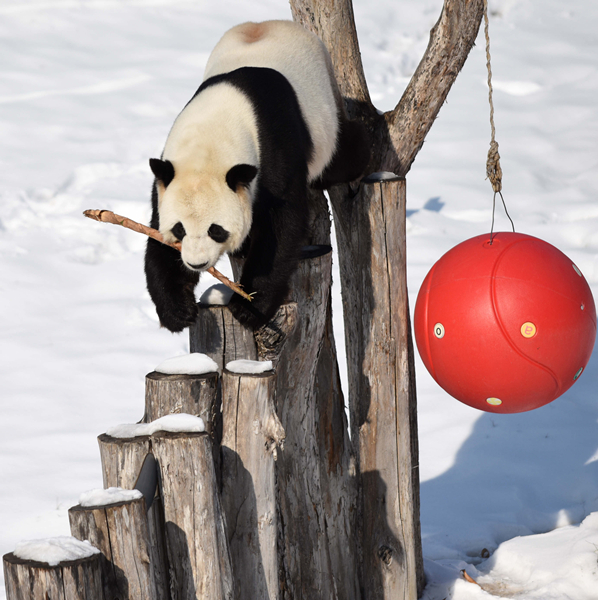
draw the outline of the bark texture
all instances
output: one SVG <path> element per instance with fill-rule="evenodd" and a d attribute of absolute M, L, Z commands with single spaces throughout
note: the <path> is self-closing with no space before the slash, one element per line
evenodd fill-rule
<path fill-rule="evenodd" d="M 416 402 L 405 266 L 405 179 L 397 178 L 393 180 L 363 184 L 360 193 L 361 211 L 357 214 L 348 238 L 338 242 L 351 249 L 352 260 L 343 263 L 343 278 L 350 283 L 352 308 L 362 307 L 360 314 L 346 330 L 348 363 L 361 365 L 349 372 L 350 386 L 355 400 L 351 405 L 352 440 L 356 440 L 360 474 L 360 509 L 358 513 L 362 538 L 362 580 L 368 583 L 364 596 L 368 598 L 416 598 L 423 585 L 423 564 L 419 523 L 419 488 Z"/>
<path fill-rule="evenodd" d="M 224 371 L 222 381 L 223 395 L 222 488 L 223 506 L 227 523 L 227 533 L 236 587 L 236 598 L 249 600 L 256 598 L 267 600 L 277 600 L 281 597 L 278 583 L 279 569 L 277 541 L 278 525 L 275 463 L 277 455 L 284 442 L 285 432 L 276 414 L 274 402 L 275 384 L 275 372 L 256 375 L 241 375 Z"/>
<path fill-rule="evenodd" d="M 11 553 L 3 556 L 6 593 L 7 600 L 104 600 L 100 562 L 101 556 L 96 554 L 88 558 L 60 563 L 54 567 L 41 563 L 20 559 Z"/>
<path fill-rule="evenodd" d="M 207 433 L 170 433 L 162 432 L 151 435 L 152 449 L 160 467 L 161 495 L 163 503 L 166 542 L 170 572 L 171 596 L 176 599 L 234 600 L 234 587 L 224 523 L 212 455 L 212 443 Z"/>
<path fill-rule="evenodd" d="M 141 499 L 100 507 L 84 507 L 77 505 L 69 510 L 71 534 L 78 539 L 87 540 L 102 552 L 101 562 L 105 600 L 135 600 L 139 598 L 150 600 L 158 600 L 154 576 L 154 570 L 150 560 L 150 540 L 145 501 Z"/>
<path fill-rule="evenodd" d="M 146 375 L 145 410 L 143 422 L 148 423 L 169 414 L 185 413 L 201 417 L 206 425 L 206 430 L 211 436 L 214 432 L 214 427 L 220 408 L 217 398 L 219 379 L 218 373 L 210 373 L 202 375 L 168 375 L 155 372 Z"/>
<path fill-rule="evenodd" d="M 196 323 L 189 329 L 190 341 L 190 351 L 206 354 L 217 363 L 221 372 L 228 362 L 241 359 L 258 360 L 256 344 L 251 331 L 239 324 L 230 311 L 224 306 L 211 306 L 199 304 L 199 314 Z"/>
<path fill-rule="evenodd" d="M 134 489 L 146 457 L 152 452 L 151 440 L 149 436 L 126 439 L 114 438 L 103 433 L 98 438 L 102 467 L 104 488 L 119 487 L 126 489 Z M 170 598 L 169 565 L 166 548 L 164 516 L 161 496 L 157 490 L 151 506 L 147 513 L 149 544 L 149 556 L 158 598 Z"/>

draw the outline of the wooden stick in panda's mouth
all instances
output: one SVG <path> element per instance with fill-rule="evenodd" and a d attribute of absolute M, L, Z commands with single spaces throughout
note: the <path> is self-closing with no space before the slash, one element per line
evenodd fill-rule
<path fill-rule="evenodd" d="M 181 242 L 170 243 L 166 242 L 159 231 L 107 210 L 95 209 L 90 209 L 83 212 L 84 216 L 94 220 L 119 225 L 132 230 L 146 235 L 157 241 L 176 249 L 181 252 Z M 235 292 L 249 301 L 252 301 L 252 296 L 241 289 L 240 285 L 233 282 L 213 267 L 211 267 L 206 270 L 209 273 L 227 286 Z"/>

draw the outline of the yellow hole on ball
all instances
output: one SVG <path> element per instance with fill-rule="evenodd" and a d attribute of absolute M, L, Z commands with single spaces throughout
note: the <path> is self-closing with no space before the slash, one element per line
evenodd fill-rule
<path fill-rule="evenodd" d="M 498 406 L 502 404 L 502 400 L 499 399 L 494 397 L 489 397 L 491 398 L 487 398 L 486 402 L 491 405 L 494 406 Z"/>
<path fill-rule="evenodd" d="M 536 335 L 537 331 L 536 325 L 530 322 L 525 322 L 521 327 L 521 335 L 526 338 L 531 338 Z"/>

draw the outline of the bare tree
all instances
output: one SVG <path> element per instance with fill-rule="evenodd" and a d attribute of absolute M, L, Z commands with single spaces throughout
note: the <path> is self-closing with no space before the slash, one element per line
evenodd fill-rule
<path fill-rule="evenodd" d="M 441 15 L 431 32 L 428 48 L 396 108 L 381 115 L 371 102 L 359 50 L 351 0 L 290 0 L 293 18 L 321 37 L 329 51 L 349 116 L 362 121 L 370 134 L 372 149 L 369 172 L 390 171 L 398 176 L 393 180 L 378 183 L 367 179 L 360 183 L 337 186 L 329 191 L 335 220 L 341 276 L 349 382 L 351 436 L 357 471 L 353 493 L 356 503 L 353 524 L 360 592 L 362 599 L 407 598 L 414 600 L 421 595 L 424 583 L 419 516 L 419 476 L 415 385 L 405 267 L 405 178 L 476 39 L 483 14 L 485 0 L 445 0 Z M 328 221 L 321 202 L 313 222 Z M 329 363 L 335 363 L 333 342 L 327 344 Z M 347 491 L 351 485 L 345 480 L 341 488 Z"/>

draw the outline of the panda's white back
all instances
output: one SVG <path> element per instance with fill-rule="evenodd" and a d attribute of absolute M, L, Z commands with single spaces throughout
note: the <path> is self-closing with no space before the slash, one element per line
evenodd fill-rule
<path fill-rule="evenodd" d="M 261 23 L 246 23 L 236 26 L 225 33 L 210 55 L 204 75 L 204 80 L 245 66 L 273 68 L 283 74 L 294 88 L 314 146 L 314 154 L 309 164 L 309 179 L 313 180 L 320 175 L 334 154 L 338 129 L 338 93 L 335 89 L 336 84 L 331 78 L 332 68 L 325 47 L 318 37 L 291 21 L 268 21 Z"/>

